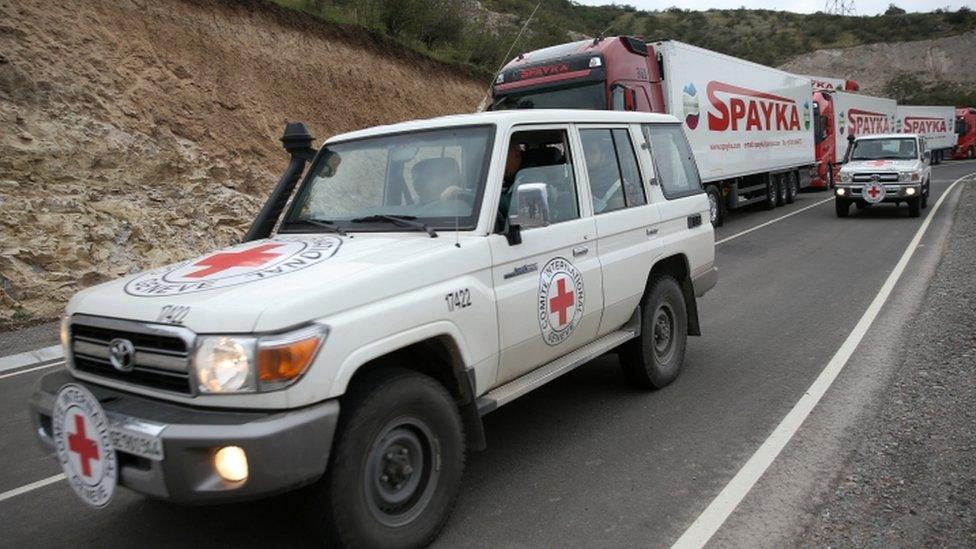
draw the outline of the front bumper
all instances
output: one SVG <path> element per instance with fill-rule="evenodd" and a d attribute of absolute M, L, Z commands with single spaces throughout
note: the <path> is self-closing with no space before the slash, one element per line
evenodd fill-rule
<path fill-rule="evenodd" d="M 885 197 L 881 202 L 903 202 L 909 199 L 920 197 L 923 191 L 921 183 L 916 182 L 914 183 L 884 183 Z M 861 183 L 844 183 L 836 185 L 835 194 L 838 198 L 842 198 L 852 200 L 863 200 L 863 191 L 867 184 Z M 914 189 L 910 195 L 908 189 Z"/>
<path fill-rule="evenodd" d="M 113 429 L 124 421 L 128 425 L 142 423 L 162 427 L 158 434 L 163 446 L 163 459 L 159 461 L 116 450 L 119 467 L 118 484 L 156 498 L 182 503 L 207 503 L 253 499 L 280 493 L 316 481 L 325 471 L 339 414 L 339 401 L 332 400 L 300 409 L 278 412 L 249 412 L 221 410 L 205 410 L 141 397 L 81 381 L 63 370 L 46 375 L 36 383 L 29 403 L 30 413 L 38 439 L 45 450 L 54 453 L 51 423 L 54 400 L 61 387 L 68 383 L 83 385 L 96 397 L 108 416 Z M 214 470 L 213 457 L 218 448 L 229 445 L 238 446 L 245 450 L 250 474 L 246 480 L 234 483 L 223 480 Z"/>

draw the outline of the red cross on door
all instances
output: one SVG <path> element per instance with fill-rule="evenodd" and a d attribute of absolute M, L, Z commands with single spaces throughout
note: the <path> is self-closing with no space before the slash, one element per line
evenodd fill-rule
<path fill-rule="evenodd" d="M 566 290 L 566 278 L 561 278 L 556 281 L 557 292 L 555 296 L 550 299 L 550 313 L 558 313 L 558 327 L 564 326 L 567 322 L 567 310 L 575 304 L 575 296 L 574 292 Z"/>
<path fill-rule="evenodd" d="M 90 461 L 99 461 L 99 451 L 95 440 L 87 438 L 84 418 L 80 415 L 74 415 L 75 433 L 68 435 L 68 446 L 71 452 L 78 453 L 83 475 L 90 478 L 92 474 Z"/>
<path fill-rule="evenodd" d="M 238 252 L 225 252 L 217 253 L 197 261 L 192 265 L 205 267 L 186 275 L 187 278 L 200 278 L 215 274 L 234 267 L 259 267 L 282 255 L 268 251 L 282 245 L 277 243 L 269 243 Z"/>

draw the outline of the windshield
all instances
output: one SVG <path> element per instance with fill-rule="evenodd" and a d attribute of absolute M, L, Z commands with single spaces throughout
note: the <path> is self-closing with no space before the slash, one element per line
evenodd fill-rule
<path fill-rule="evenodd" d="M 881 139 L 862 139 L 855 141 L 851 154 L 851 160 L 874 160 L 878 159 L 901 160 L 913 160 L 918 158 L 916 140 L 912 138 L 885 138 Z"/>
<path fill-rule="evenodd" d="M 317 157 L 282 226 L 282 232 L 321 230 L 323 226 L 351 230 L 414 230 L 423 224 L 432 228 L 469 230 L 475 227 L 489 161 L 494 129 L 491 125 L 414 132 L 368 138 L 328 145 Z M 404 219 L 417 222 L 407 224 Z"/>
<path fill-rule="evenodd" d="M 492 110 L 531 109 L 556 109 L 560 108 L 577 109 L 606 110 L 607 106 L 604 84 L 600 82 L 579 86 L 530 92 L 519 94 L 514 93 L 496 97 L 491 109 Z"/>

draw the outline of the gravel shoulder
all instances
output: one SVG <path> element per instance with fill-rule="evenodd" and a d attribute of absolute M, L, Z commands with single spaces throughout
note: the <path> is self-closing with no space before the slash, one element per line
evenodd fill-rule
<path fill-rule="evenodd" d="M 976 546 L 976 376 L 976 297 L 972 290 L 976 258 L 976 185 L 969 183 L 962 191 L 949 241 L 917 315 L 907 333 L 912 335 L 901 348 L 899 363 L 877 414 L 862 425 L 857 441 L 837 475 L 829 483 L 829 491 L 811 515 L 805 530 L 801 530 L 789 545 L 880 547 L 885 546 Z"/>

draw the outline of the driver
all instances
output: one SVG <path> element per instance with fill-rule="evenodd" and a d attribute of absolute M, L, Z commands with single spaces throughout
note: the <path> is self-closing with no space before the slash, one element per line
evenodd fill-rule
<path fill-rule="evenodd" d="M 411 172 L 413 185 L 418 197 L 419 205 L 424 206 L 432 205 L 439 202 L 447 202 L 451 200 L 461 200 L 465 199 L 465 193 L 460 186 L 460 172 L 457 162 L 452 158 L 444 157 L 424 159 L 418 162 L 413 166 Z"/>
<path fill-rule="evenodd" d="M 517 174 L 522 166 L 522 152 L 520 144 L 513 140 L 509 145 L 504 173 L 503 177 L 502 192 L 499 205 L 499 214 L 502 219 L 507 219 Z"/>

